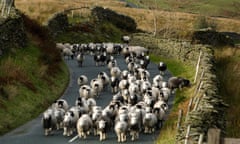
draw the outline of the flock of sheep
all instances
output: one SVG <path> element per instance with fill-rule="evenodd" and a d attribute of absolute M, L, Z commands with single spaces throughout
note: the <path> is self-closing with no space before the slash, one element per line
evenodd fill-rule
<path fill-rule="evenodd" d="M 74 106 L 69 106 L 68 102 L 64 99 L 60 99 L 56 101 L 43 113 L 42 120 L 45 135 L 49 135 L 55 130 L 63 129 L 63 136 L 71 136 L 77 133 L 77 135 L 71 141 L 75 140 L 77 138 L 85 138 L 89 135 L 99 136 L 100 141 L 107 139 L 107 133 L 112 131 L 116 133 L 118 143 L 119 142 L 125 142 L 129 136 L 133 141 L 138 139 L 140 133 L 146 133 L 150 134 L 161 128 L 167 112 L 169 108 L 168 105 L 168 100 L 174 93 L 175 89 L 190 85 L 189 80 L 179 77 L 172 77 L 164 81 L 164 76 L 168 66 L 162 62 L 158 63 L 159 74 L 155 75 L 151 81 L 150 78 L 150 73 L 148 70 L 148 65 L 150 61 L 147 48 L 137 46 L 128 46 L 128 44 L 106 43 L 71 44 L 64 44 L 58 43 L 57 47 L 61 50 L 62 54 L 65 59 L 76 59 L 79 67 L 82 67 L 85 59 L 86 55 L 92 56 L 96 66 L 107 66 L 108 71 L 99 72 L 96 77 L 90 80 L 86 75 L 80 75 L 77 80 L 77 84 L 79 85 L 79 96 L 76 100 Z M 109 90 L 109 86 L 112 94 L 112 99 L 106 107 L 98 106 L 97 101 L 98 97 L 101 97 L 101 92 Z M 128 68 L 126 69 L 120 69 L 118 62 L 115 58 L 116 55 L 122 55 Z"/>

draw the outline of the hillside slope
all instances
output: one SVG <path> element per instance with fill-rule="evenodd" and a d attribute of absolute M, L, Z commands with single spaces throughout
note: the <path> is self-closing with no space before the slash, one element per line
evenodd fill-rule
<path fill-rule="evenodd" d="M 16 127 L 37 116 L 44 110 L 55 100 L 59 97 L 67 85 L 68 83 L 68 70 L 66 66 L 61 59 L 61 56 L 55 48 L 55 44 L 48 35 L 46 30 L 35 22 L 30 19 L 26 16 L 23 16 L 23 20 L 27 35 L 28 39 L 26 46 L 22 48 L 17 48 L 13 49 L 0 58 L 0 128 L 0 135 Z"/>

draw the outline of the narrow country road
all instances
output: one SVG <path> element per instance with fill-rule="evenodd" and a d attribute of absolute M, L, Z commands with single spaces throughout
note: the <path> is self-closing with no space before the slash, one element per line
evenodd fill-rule
<path fill-rule="evenodd" d="M 41 120 L 42 115 L 39 115 L 36 119 L 30 121 L 16 129 L 0 137 L 0 144 L 65 144 L 76 135 L 69 137 L 63 136 L 63 130 L 55 131 L 53 135 L 47 136 L 44 135 L 44 132 L 42 127 Z M 107 66 L 100 67 L 96 67 L 93 60 L 92 56 L 87 55 L 82 67 L 78 67 L 76 60 L 65 60 L 68 67 L 70 71 L 70 76 L 71 76 L 69 85 L 64 93 L 62 97 L 67 100 L 70 106 L 73 106 L 75 103 L 75 101 L 79 95 L 78 91 L 79 87 L 77 84 L 77 80 L 78 76 L 82 74 L 87 75 L 89 80 L 96 77 L 99 72 L 103 71 L 108 72 Z M 117 139 L 116 134 L 112 132 L 107 134 L 107 140 L 100 142 L 98 137 L 91 135 L 84 139 L 78 139 L 71 143 L 74 144 L 79 144 L 79 143 L 83 144 L 87 143 L 88 144 L 95 144 L 99 143 L 110 144 L 117 143 Z M 131 141 L 129 137 L 126 143 L 152 144 L 161 132 L 158 131 L 153 134 L 142 134 L 141 132 L 139 139 L 136 141 Z M 110 86 L 107 91 L 102 92 L 97 100 L 97 105 L 101 105 L 103 108 L 107 105 L 112 98 L 112 95 L 110 91 Z M 151 82 L 153 77 L 159 73 L 158 69 L 156 64 L 150 63 L 148 69 L 151 75 Z M 127 69 L 126 65 L 122 56 L 115 56 L 116 59 L 121 70 Z M 171 108 L 173 100 L 171 96 L 168 103 L 170 108 Z M 171 76 L 169 72 L 165 75 L 165 79 Z"/>

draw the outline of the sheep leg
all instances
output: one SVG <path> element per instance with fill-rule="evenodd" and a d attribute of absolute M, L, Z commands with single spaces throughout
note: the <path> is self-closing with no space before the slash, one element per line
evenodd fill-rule
<path fill-rule="evenodd" d="M 100 137 L 100 141 L 104 140 L 103 139 L 103 135 L 101 131 L 99 133 Z"/>
<path fill-rule="evenodd" d="M 118 133 L 117 136 L 118 138 L 118 142 L 121 142 L 121 133 Z"/>

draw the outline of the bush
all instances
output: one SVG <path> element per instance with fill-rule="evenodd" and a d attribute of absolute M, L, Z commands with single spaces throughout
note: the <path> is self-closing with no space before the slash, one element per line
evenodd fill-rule
<path fill-rule="evenodd" d="M 137 25 L 135 21 L 131 18 L 127 16 L 119 14 L 109 9 L 105 9 L 101 7 L 95 7 L 92 11 L 92 15 L 96 17 L 97 19 L 97 21 L 104 22 L 102 21 L 107 21 L 111 23 L 117 27 L 123 30 L 130 32 L 135 32 L 136 30 Z"/>
<path fill-rule="evenodd" d="M 209 29 L 215 31 L 217 27 L 217 24 L 215 22 L 208 20 L 207 19 L 205 16 L 200 16 L 200 18 L 199 16 L 195 25 L 195 29 L 199 30 L 200 29 Z"/>

